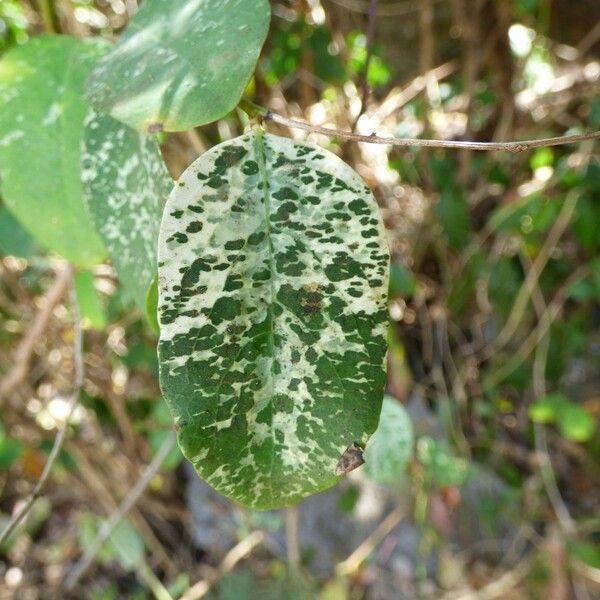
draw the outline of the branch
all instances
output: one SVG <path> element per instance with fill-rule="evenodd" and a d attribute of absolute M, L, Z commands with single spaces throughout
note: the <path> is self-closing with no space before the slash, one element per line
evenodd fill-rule
<path fill-rule="evenodd" d="M 67 416 L 57 435 L 41 476 L 34 488 L 20 509 L 16 512 L 0 535 L 0 547 L 27 515 L 35 501 L 39 496 L 61 451 L 71 418 L 78 404 L 81 390 L 83 386 L 84 373 L 83 368 L 82 336 L 80 311 L 70 268 L 66 269 L 71 283 L 71 298 L 74 322 L 74 340 L 73 355 L 75 375 L 75 379 Z"/>
<path fill-rule="evenodd" d="M 368 16 L 367 37 L 366 41 L 367 49 L 367 54 L 363 71 L 360 77 L 360 86 L 362 90 L 361 106 L 359 112 L 354 121 L 353 128 L 354 130 L 360 118 L 366 110 L 370 94 L 370 89 L 368 81 L 368 77 L 369 69 L 372 57 L 375 33 L 375 26 L 378 4 L 378 0 L 370 0 Z"/>
<path fill-rule="evenodd" d="M 112 532 L 115 527 L 136 502 L 158 470 L 175 444 L 176 439 L 174 434 L 170 434 L 165 440 L 151 462 L 135 485 L 119 506 L 102 525 L 96 537 L 67 578 L 66 583 L 67 590 L 72 590 L 85 572 Z"/>
<path fill-rule="evenodd" d="M 37 314 L 30 328 L 19 344 L 14 354 L 13 367 L 6 377 L 0 381 L 0 403 L 14 391 L 23 381 L 27 376 L 29 364 L 36 344 L 39 340 L 49 323 L 55 307 L 60 303 L 68 287 L 72 277 L 70 265 L 64 264 L 57 269 L 56 277 L 52 285 L 46 294 L 43 306 Z"/>
<path fill-rule="evenodd" d="M 253 550 L 258 545 L 264 540 L 265 536 L 262 531 L 255 530 L 233 547 L 226 555 L 222 561 L 218 569 L 210 576 L 197 582 L 182 595 L 178 600 L 199 600 L 205 596 L 211 589 L 224 575 L 233 570 L 236 564 Z"/>
<path fill-rule="evenodd" d="M 521 153 L 535 148 L 576 143 L 587 140 L 600 139 L 600 131 L 583 134 L 579 134 L 532 140 L 501 142 L 482 142 L 447 140 L 440 140 L 413 138 L 380 137 L 374 134 L 368 136 L 316 125 L 283 116 L 263 108 L 262 115 L 263 120 L 273 122 L 291 128 L 299 129 L 314 133 L 318 133 L 333 138 L 356 142 L 404 147 L 456 148 L 483 151 L 504 151 L 514 153 Z"/>
<path fill-rule="evenodd" d="M 335 570 L 337 574 L 341 576 L 350 575 L 356 572 L 362 564 L 374 550 L 393 530 L 405 516 L 405 509 L 402 507 L 395 507 L 384 519 L 370 535 L 344 560 L 336 565 Z"/>

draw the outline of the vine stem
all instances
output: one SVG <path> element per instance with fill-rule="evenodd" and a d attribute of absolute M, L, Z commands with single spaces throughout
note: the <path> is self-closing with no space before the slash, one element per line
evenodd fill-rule
<path fill-rule="evenodd" d="M 75 372 L 73 390 L 69 404 L 69 409 L 65 420 L 55 439 L 54 443 L 43 471 L 36 485 L 21 507 L 12 517 L 0 535 L 0 547 L 28 514 L 37 498 L 41 495 L 42 490 L 61 451 L 69 426 L 71 418 L 78 404 L 84 379 L 82 333 L 80 311 L 72 276 L 72 272 L 69 267 L 71 297 L 74 325 L 73 359 Z"/>
<path fill-rule="evenodd" d="M 504 151 L 514 153 L 521 153 L 536 148 L 577 143 L 588 140 L 600 139 L 600 131 L 532 140 L 500 142 L 482 142 L 451 140 L 442 140 L 411 138 L 381 137 L 374 133 L 368 136 L 331 128 L 315 125 L 299 120 L 286 117 L 268 110 L 257 111 L 265 121 L 270 121 L 291 128 L 302 130 L 348 141 L 402 147 L 458 148 L 480 151 Z"/>
<path fill-rule="evenodd" d="M 172 449 L 175 445 L 176 439 L 175 433 L 171 433 L 167 437 L 146 469 L 135 485 L 123 500 L 119 506 L 102 525 L 96 537 L 87 549 L 84 555 L 76 565 L 66 579 L 66 590 L 72 590 L 89 567 L 95 557 L 111 534 L 115 527 L 132 507 L 158 471 Z"/>

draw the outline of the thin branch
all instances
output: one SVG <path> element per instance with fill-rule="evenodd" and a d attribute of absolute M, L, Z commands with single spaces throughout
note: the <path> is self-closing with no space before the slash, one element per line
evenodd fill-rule
<path fill-rule="evenodd" d="M 258 545 L 264 540 L 265 536 L 262 531 L 253 531 L 232 548 L 224 558 L 215 574 L 197 582 L 182 595 L 179 600 L 198 600 L 205 596 L 210 590 L 224 575 L 232 570 L 238 562 L 246 556 Z"/>
<path fill-rule="evenodd" d="M 360 77 L 360 87 L 362 91 L 361 106 L 359 112 L 354 120 L 353 129 L 354 130 L 360 118 L 366 111 L 370 93 L 370 88 L 368 80 L 369 69 L 372 57 L 375 32 L 375 26 L 378 4 L 378 0 L 370 0 L 368 19 L 366 45 L 367 53 L 363 72 Z"/>
<path fill-rule="evenodd" d="M 11 394 L 23 382 L 27 375 L 29 366 L 36 344 L 42 336 L 49 323 L 55 308 L 60 302 L 69 286 L 72 276 L 72 272 L 69 264 L 61 264 L 57 270 L 55 279 L 52 285 L 45 295 L 42 307 L 37 314 L 27 333 L 19 343 L 14 355 L 12 368 L 5 378 L 0 381 L 0 403 Z"/>
<path fill-rule="evenodd" d="M 454 594 L 449 594 L 443 597 L 443 600 L 494 600 L 494 599 L 508 596 L 510 591 L 514 589 L 528 574 L 536 562 L 533 557 L 529 557 L 520 561 L 515 567 L 477 591 L 470 591 L 460 595 Z"/>
<path fill-rule="evenodd" d="M 298 531 L 299 533 L 299 512 L 297 506 L 294 506 L 287 509 L 285 513 L 285 522 L 286 542 L 288 562 L 293 569 L 298 569 L 300 565 L 300 548 Z"/>
<path fill-rule="evenodd" d="M 548 305 L 546 310 L 540 319 L 536 327 L 526 338 L 516 352 L 512 353 L 511 358 L 507 361 L 497 370 L 490 373 L 483 382 L 484 389 L 489 390 L 494 388 L 520 366 L 535 349 L 549 330 L 552 324 L 558 315 L 565 301 L 572 286 L 580 280 L 589 275 L 589 270 L 586 264 L 575 270 L 566 280 Z"/>
<path fill-rule="evenodd" d="M 405 509 L 402 507 L 395 507 L 385 518 L 371 534 L 343 561 L 337 564 L 335 570 L 338 575 L 349 575 L 355 572 L 366 559 L 374 550 L 391 532 L 405 516 Z"/>
<path fill-rule="evenodd" d="M 170 434 L 165 440 L 151 462 L 146 468 L 142 475 L 126 497 L 122 501 L 119 506 L 102 525 L 94 540 L 66 579 L 65 586 L 67 590 L 72 590 L 82 576 L 89 567 L 95 557 L 109 537 L 115 527 L 133 506 L 151 481 L 174 446 L 176 439 L 175 434 Z"/>
<path fill-rule="evenodd" d="M 57 435 L 41 476 L 30 494 L 21 507 L 11 519 L 0 535 L 0 544 L 1 546 L 27 515 L 36 500 L 41 494 L 42 490 L 61 451 L 69 426 L 71 418 L 79 402 L 84 377 L 81 322 L 79 306 L 70 269 L 68 269 L 69 276 L 71 283 L 71 296 L 74 324 L 74 340 L 73 355 L 75 375 L 72 394 L 66 419 Z"/>
<path fill-rule="evenodd" d="M 302 130 L 348 141 L 400 147 L 460 148 L 481 151 L 504 151 L 514 153 L 521 153 L 536 148 L 577 143 L 588 140 L 600 139 L 600 131 L 583 134 L 577 134 L 532 140 L 501 142 L 481 142 L 450 140 L 440 140 L 413 138 L 380 137 L 374 134 L 368 136 L 316 125 L 289 118 L 267 110 L 262 113 L 263 120 L 273 122 L 288 127 Z"/>
<path fill-rule="evenodd" d="M 560 239 L 568 227 L 575 210 L 579 197 L 577 191 L 571 191 L 567 196 L 564 204 L 544 243 L 526 276 L 525 280 L 516 297 L 508 319 L 498 336 L 493 347 L 492 353 L 497 352 L 507 344 L 515 333 L 524 315 L 529 300 L 537 286 L 539 278 L 548 262 L 553 251 L 557 246 Z"/>

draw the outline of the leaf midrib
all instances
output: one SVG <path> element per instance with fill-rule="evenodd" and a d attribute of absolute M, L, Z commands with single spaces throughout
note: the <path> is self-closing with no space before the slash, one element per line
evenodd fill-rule
<path fill-rule="evenodd" d="M 273 480 L 272 476 L 275 459 L 275 437 L 273 429 L 273 421 L 274 409 L 273 402 L 275 373 L 274 372 L 274 314 L 273 307 L 275 300 L 275 290 L 274 279 L 275 269 L 274 250 L 272 241 L 270 221 L 271 211 L 271 206 L 269 186 L 266 164 L 266 155 L 264 143 L 264 134 L 261 130 L 256 133 L 256 147 L 260 177 L 263 188 L 262 190 L 265 208 L 265 226 L 268 242 L 269 268 L 271 276 L 269 280 L 271 297 L 267 308 L 270 319 L 270 329 L 267 342 L 269 351 L 271 358 L 271 390 L 269 402 L 271 409 L 271 420 L 270 424 L 271 430 L 272 447 L 269 483 L 271 498 L 273 498 L 273 490 L 272 488 Z"/>

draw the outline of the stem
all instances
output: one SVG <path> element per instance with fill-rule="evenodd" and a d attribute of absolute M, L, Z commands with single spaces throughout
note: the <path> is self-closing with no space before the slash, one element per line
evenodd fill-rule
<path fill-rule="evenodd" d="M 314 125 L 294 119 L 289 118 L 268 110 L 263 113 L 263 118 L 284 126 L 321 134 L 333 138 L 337 138 L 349 141 L 401 147 L 459 148 L 481 151 L 505 151 L 513 153 L 521 153 L 536 148 L 569 144 L 590 140 L 600 139 L 600 131 L 583 134 L 579 134 L 532 140 L 500 142 L 481 142 L 450 140 L 440 140 L 413 138 L 380 137 L 374 134 L 368 136 L 321 126 Z"/>
<path fill-rule="evenodd" d="M 57 30 L 55 22 L 55 17 L 53 9 L 51 0 L 38 0 L 38 4 L 42 19 L 44 27 L 44 31 L 49 34 L 56 34 Z"/>
<path fill-rule="evenodd" d="M 71 286 L 71 295 L 74 323 L 74 342 L 73 355 L 75 374 L 75 379 L 67 416 L 61 428 L 55 438 L 54 443 L 43 471 L 36 485 L 22 506 L 11 519 L 0 535 L 0 547 L 28 514 L 37 498 L 41 495 L 42 490 L 48 479 L 52 469 L 60 454 L 69 426 L 71 418 L 79 402 L 80 395 L 84 380 L 82 342 L 82 335 L 80 311 L 72 277 L 72 271 L 68 268 Z"/>

